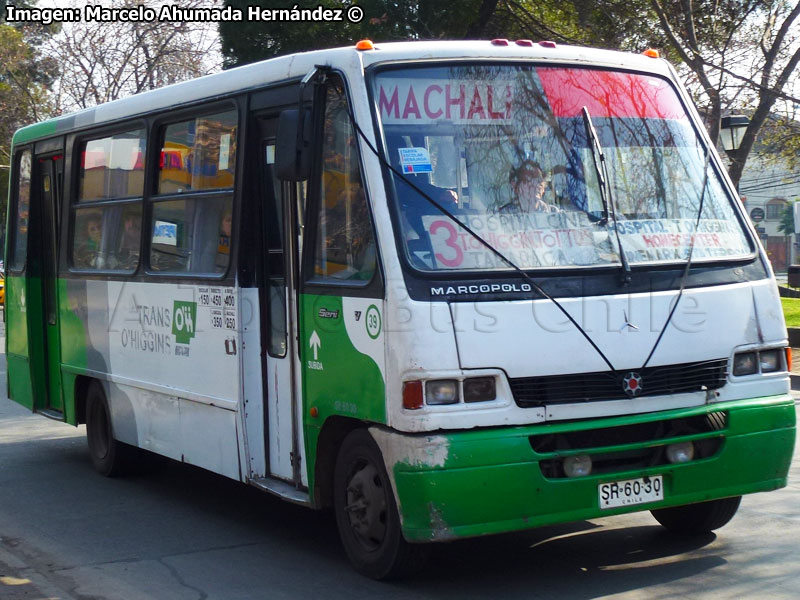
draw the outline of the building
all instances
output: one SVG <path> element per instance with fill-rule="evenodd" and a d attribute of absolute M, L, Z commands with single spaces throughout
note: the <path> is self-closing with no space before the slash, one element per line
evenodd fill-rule
<path fill-rule="evenodd" d="M 739 191 L 749 216 L 760 235 L 775 272 L 786 272 L 789 265 L 797 262 L 799 255 L 796 236 L 788 236 L 779 229 L 784 209 L 791 203 L 800 199 L 800 173 L 790 170 L 786 165 L 763 154 L 753 152 L 748 159 L 739 186 Z"/>

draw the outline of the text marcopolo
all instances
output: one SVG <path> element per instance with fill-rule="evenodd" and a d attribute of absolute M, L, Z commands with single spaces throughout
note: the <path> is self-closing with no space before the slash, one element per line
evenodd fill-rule
<path fill-rule="evenodd" d="M 313 21 L 344 21 L 359 22 L 363 17 L 363 10 L 354 4 L 345 9 L 335 8 L 327 8 L 321 5 L 314 8 L 300 8 L 295 4 L 283 9 L 269 9 L 254 5 L 247 5 L 246 10 L 230 7 L 184 7 L 173 4 L 167 4 L 156 8 L 140 5 L 135 5 L 124 7 L 109 7 L 89 4 L 81 8 L 21 8 L 11 5 L 5 6 L 5 21 L 10 22 L 36 22 L 48 25 L 55 22 L 79 22 L 83 21 L 110 22 L 207 22 L 272 21 L 294 22 Z"/>

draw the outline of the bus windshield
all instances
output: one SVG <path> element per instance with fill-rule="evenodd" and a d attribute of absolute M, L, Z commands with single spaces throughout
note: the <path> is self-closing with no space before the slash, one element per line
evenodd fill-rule
<path fill-rule="evenodd" d="M 411 182 L 520 268 L 586 267 L 620 265 L 620 247 L 631 265 L 686 261 L 694 234 L 693 262 L 749 256 L 753 250 L 714 169 L 706 161 L 705 150 L 673 87 L 661 77 L 602 69 L 511 65 L 494 63 L 391 68 L 379 72 L 373 80 L 373 90 L 389 160 L 403 176 L 391 175 L 403 243 L 410 265 L 425 271 L 508 269 L 507 264 L 451 218 L 445 216 L 407 182 Z M 593 124 L 605 159 L 604 166 L 593 149 L 587 129 Z M 702 197 L 702 214 L 697 222 Z"/>

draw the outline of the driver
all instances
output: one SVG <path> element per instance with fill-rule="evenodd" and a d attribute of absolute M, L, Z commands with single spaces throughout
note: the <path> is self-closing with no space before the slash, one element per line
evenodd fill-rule
<path fill-rule="evenodd" d="M 535 212 L 555 212 L 559 210 L 557 206 L 545 202 L 543 198 L 549 185 L 549 179 L 539 164 L 532 160 L 526 159 L 516 167 L 512 167 L 509 172 L 509 182 L 513 189 L 513 200 L 509 203 L 500 208 L 500 212 L 526 213 Z"/>

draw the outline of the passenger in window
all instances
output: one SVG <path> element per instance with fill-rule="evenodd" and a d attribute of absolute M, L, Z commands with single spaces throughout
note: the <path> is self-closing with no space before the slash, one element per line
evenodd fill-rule
<path fill-rule="evenodd" d="M 133 269 L 137 266 L 139 258 L 140 240 L 140 219 L 139 215 L 133 214 L 129 214 L 124 217 L 123 224 L 123 230 L 119 250 L 117 254 L 118 268 L 129 270 Z"/>
<path fill-rule="evenodd" d="M 98 215 L 87 216 L 85 223 L 85 233 L 81 236 L 83 240 L 76 249 L 74 254 L 74 258 L 76 266 L 84 268 L 100 268 L 99 257 L 102 235 L 102 228 L 101 219 Z"/>
<path fill-rule="evenodd" d="M 220 226 L 220 231 L 217 250 L 216 266 L 224 268 L 228 266 L 230 260 L 232 225 L 232 214 L 231 210 L 225 210 L 223 213 Z"/>

